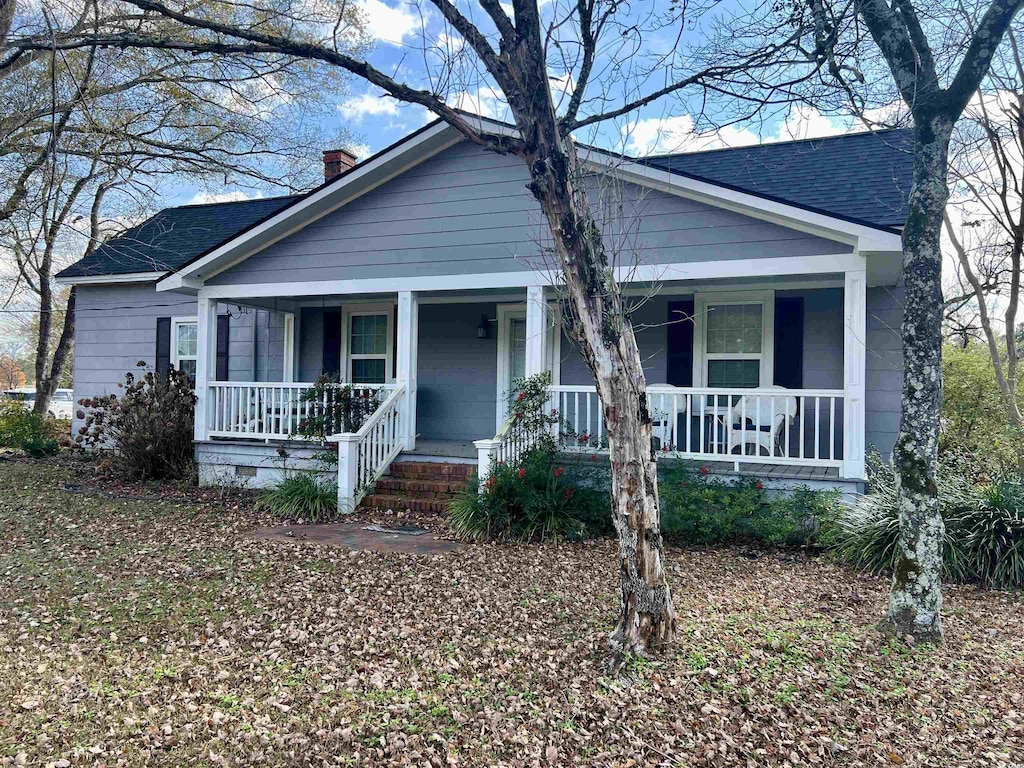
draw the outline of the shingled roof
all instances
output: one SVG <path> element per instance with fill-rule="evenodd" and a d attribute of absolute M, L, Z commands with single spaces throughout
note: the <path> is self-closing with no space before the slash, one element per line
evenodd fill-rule
<path fill-rule="evenodd" d="M 884 131 L 643 158 L 639 161 L 668 171 L 865 224 L 884 227 L 900 227 L 905 219 L 912 175 L 912 135 L 906 128 Z M 303 197 L 298 195 L 232 202 L 181 206 L 164 210 L 97 249 L 94 253 L 57 274 L 62 278 L 173 271 Z"/>
<path fill-rule="evenodd" d="M 884 227 L 902 227 L 906 216 L 912 177 L 913 142 L 911 129 L 892 129 L 829 137 L 696 152 L 646 157 L 643 162 L 662 169 L 779 200 L 859 222 Z"/>
<path fill-rule="evenodd" d="M 302 196 L 283 196 L 279 197 L 167 208 L 103 245 L 91 254 L 59 273 L 59 278 L 155 272 L 174 270 L 201 254 L 280 210 Z"/>

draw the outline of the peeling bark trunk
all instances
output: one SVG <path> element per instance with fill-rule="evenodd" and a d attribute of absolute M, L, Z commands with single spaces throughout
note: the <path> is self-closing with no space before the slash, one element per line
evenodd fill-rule
<path fill-rule="evenodd" d="M 526 163 L 531 177 L 529 188 L 540 205 L 550 227 L 574 321 L 571 326 L 595 381 L 601 401 L 610 445 L 613 520 L 617 535 L 620 591 L 620 614 L 609 640 L 613 654 L 611 666 L 617 672 L 631 654 L 642 655 L 674 639 L 675 617 L 665 570 L 660 522 L 656 459 L 652 446 L 652 427 L 641 357 L 603 242 L 602 230 L 592 216 L 580 163 L 571 137 L 563 137 L 551 99 L 539 35 L 521 37 L 517 48 L 504 52 L 510 61 L 509 74 L 518 87 L 505 89 L 523 142 L 518 152 Z"/>
<path fill-rule="evenodd" d="M 914 174 L 907 221 L 902 236 L 904 252 L 905 309 L 902 330 L 904 342 L 904 370 L 901 427 L 894 454 L 899 500 L 900 537 L 888 612 L 883 629 L 899 637 L 909 637 L 918 642 L 942 642 L 941 602 L 941 583 L 944 525 L 937 497 L 937 470 L 941 395 L 941 331 L 943 312 L 940 239 L 943 217 L 948 196 L 947 157 L 953 121 L 944 116 L 916 120 Z"/>
<path fill-rule="evenodd" d="M 613 519 L 618 541 L 620 613 L 610 641 L 615 669 L 631 654 L 642 655 L 673 640 L 674 612 L 665 572 L 659 509 L 656 459 L 652 447 L 652 426 L 641 359 L 631 324 L 623 310 L 621 296 L 609 266 L 600 231 L 592 216 L 577 170 L 579 165 L 570 139 L 556 144 L 541 143 L 531 163 L 532 191 L 542 208 L 554 234 L 555 250 L 562 265 L 575 322 L 573 326 L 600 395 L 610 447 Z"/>

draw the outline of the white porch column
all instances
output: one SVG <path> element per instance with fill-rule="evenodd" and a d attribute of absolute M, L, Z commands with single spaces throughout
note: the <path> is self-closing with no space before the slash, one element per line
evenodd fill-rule
<path fill-rule="evenodd" d="M 546 369 L 547 350 L 547 324 L 546 309 L 543 286 L 529 286 L 527 292 L 526 321 L 526 344 L 525 375 L 529 377 L 542 372 Z"/>
<path fill-rule="evenodd" d="M 403 425 L 405 433 L 405 450 L 414 450 L 417 431 L 416 422 L 418 330 L 418 293 L 410 291 L 400 291 L 398 297 L 396 380 L 405 383 L 406 389 L 403 418 Z"/>
<path fill-rule="evenodd" d="M 845 394 L 843 440 L 843 476 L 847 478 L 865 479 L 865 427 L 866 348 L 867 334 L 866 311 L 866 270 L 845 271 L 844 296 L 844 390 Z"/>
<path fill-rule="evenodd" d="M 284 333 L 283 349 L 283 381 L 287 383 L 294 383 L 294 375 L 296 359 L 295 328 L 295 314 L 290 312 L 283 312 Z"/>
<path fill-rule="evenodd" d="M 211 418 L 212 401 L 209 395 L 208 383 L 214 377 L 216 370 L 216 361 L 217 301 L 209 298 L 199 297 L 197 311 L 197 352 L 195 386 L 196 401 L 194 420 L 194 440 L 204 441 L 209 439 L 208 431 Z"/>

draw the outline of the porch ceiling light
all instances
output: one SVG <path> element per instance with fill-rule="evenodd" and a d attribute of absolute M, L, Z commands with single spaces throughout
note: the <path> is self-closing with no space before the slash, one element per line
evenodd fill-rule
<path fill-rule="evenodd" d="M 487 339 L 489 336 L 489 330 L 490 324 L 486 315 L 482 315 L 477 330 L 477 335 L 478 339 Z"/>

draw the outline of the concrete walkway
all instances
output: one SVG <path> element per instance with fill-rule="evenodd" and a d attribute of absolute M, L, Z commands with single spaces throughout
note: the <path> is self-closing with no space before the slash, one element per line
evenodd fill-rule
<path fill-rule="evenodd" d="M 366 523 L 340 523 L 330 524 L 279 526 L 260 528 L 248 534 L 248 538 L 287 542 L 307 542 L 339 546 L 352 550 L 370 550 L 384 553 L 399 552 L 418 554 L 437 554 L 460 549 L 463 545 L 458 542 L 436 538 L 432 532 L 415 535 L 365 530 Z"/>

